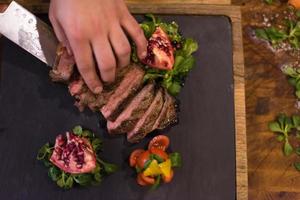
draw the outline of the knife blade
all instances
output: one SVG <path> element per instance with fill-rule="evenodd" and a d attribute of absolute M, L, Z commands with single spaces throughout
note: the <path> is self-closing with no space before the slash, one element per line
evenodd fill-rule
<path fill-rule="evenodd" d="M 56 56 L 56 50 L 58 46 L 58 41 L 51 27 L 50 27 L 44 22 L 26 9 L 16 2 L 12 1 L 8 6 L 4 12 L 0 13 L 0 34 L 1 34 L 21 47 L 49 66 L 53 66 Z"/>

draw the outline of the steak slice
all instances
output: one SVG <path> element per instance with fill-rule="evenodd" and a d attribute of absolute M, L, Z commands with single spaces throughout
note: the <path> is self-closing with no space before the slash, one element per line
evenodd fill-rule
<path fill-rule="evenodd" d="M 89 107 L 92 111 L 99 111 L 107 102 L 110 96 L 116 88 L 118 86 L 125 75 L 125 74 L 129 72 L 130 68 L 131 67 L 125 67 L 118 70 L 116 75 L 116 79 L 114 83 L 104 85 L 102 93 L 98 95 L 93 94 L 89 89 L 80 75 L 79 78 L 75 79 L 69 83 L 69 91 L 71 95 L 75 97 L 76 101 L 75 104 L 81 112 L 83 111 L 85 107 Z"/>
<path fill-rule="evenodd" d="M 110 134 L 120 134 L 125 133 L 132 130 L 133 129 L 135 125 L 144 114 L 146 112 L 154 97 L 154 84 L 150 83 L 143 88 L 132 100 L 117 118 L 115 121 L 108 121 L 107 124 L 107 128 Z"/>
<path fill-rule="evenodd" d="M 165 90 L 164 92 L 165 96 L 165 102 L 162 111 L 156 121 L 153 127 L 153 130 L 158 129 L 163 129 L 177 122 L 177 113 L 176 108 L 177 106 L 175 98 L 173 97 Z"/>
<path fill-rule="evenodd" d="M 167 110 L 164 116 L 161 117 L 158 122 L 159 122 L 157 129 L 161 130 L 166 128 L 171 125 L 177 122 L 177 106 L 175 98 L 170 95 L 166 89 L 165 91 L 165 98 L 168 103 L 166 104 Z"/>
<path fill-rule="evenodd" d="M 128 98 L 132 97 L 141 86 L 143 83 L 144 72 L 140 66 L 136 65 L 131 65 L 130 71 L 129 72 L 125 74 L 125 76 L 118 87 L 117 87 L 113 93 L 109 98 L 106 105 L 105 105 L 101 108 L 101 112 L 106 119 L 114 121 L 115 119 L 122 110 L 122 106 Z"/>
<path fill-rule="evenodd" d="M 74 57 L 68 54 L 67 49 L 60 44 L 59 45 L 56 52 L 57 56 L 54 63 L 52 70 L 50 70 L 49 75 L 54 82 L 68 82 L 73 74 L 75 63 Z"/>
<path fill-rule="evenodd" d="M 156 95 L 150 106 L 149 106 L 147 110 L 137 123 L 134 128 L 134 129 L 127 133 L 127 140 L 130 142 L 135 143 L 133 142 L 138 142 L 142 139 L 149 133 L 153 131 L 153 126 L 161 111 L 164 104 L 163 92 L 164 91 L 160 88 L 156 94 Z"/>

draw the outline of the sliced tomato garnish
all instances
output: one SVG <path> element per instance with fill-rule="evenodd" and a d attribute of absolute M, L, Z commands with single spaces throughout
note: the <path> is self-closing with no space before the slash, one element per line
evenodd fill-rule
<path fill-rule="evenodd" d="M 155 148 L 160 149 L 164 151 L 169 147 L 169 144 L 170 142 L 168 137 L 164 135 L 159 135 L 155 137 L 154 137 L 150 142 L 148 146 L 149 151 L 151 148 Z"/>
<path fill-rule="evenodd" d="M 150 158 L 150 153 L 147 149 L 147 151 L 142 152 L 137 159 L 137 166 L 142 169 L 144 168 L 145 164 Z"/>
<path fill-rule="evenodd" d="M 153 185 L 155 183 L 155 179 L 153 177 L 147 176 L 146 176 L 142 173 L 141 173 L 137 176 L 141 176 L 139 177 L 146 183 L 148 184 L 146 185 Z"/>
<path fill-rule="evenodd" d="M 149 184 L 143 180 L 141 176 L 142 174 L 143 173 L 139 173 L 137 176 L 137 180 L 136 178 L 138 184 L 142 186 L 145 186 Z"/>
<path fill-rule="evenodd" d="M 137 163 L 137 160 L 141 153 L 142 153 L 146 150 L 141 149 L 138 149 L 134 150 L 131 154 L 129 159 L 129 163 L 131 167 L 135 167 Z"/>

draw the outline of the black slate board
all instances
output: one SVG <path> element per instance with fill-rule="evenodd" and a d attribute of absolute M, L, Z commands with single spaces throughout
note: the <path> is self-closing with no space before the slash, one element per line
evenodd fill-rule
<path fill-rule="evenodd" d="M 235 200 L 235 144 L 233 82 L 232 39 L 230 20 L 226 17 L 220 16 L 164 16 L 168 20 L 172 19 L 178 22 L 184 35 L 195 38 L 200 44 L 197 54 L 197 65 L 190 74 L 180 95 L 180 124 L 164 132 L 171 138 L 171 149 L 182 153 L 183 159 L 183 167 L 175 172 L 174 182 L 161 186 L 157 191 L 150 191 L 137 185 L 135 181 L 134 171 L 127 166 L 127 159 L 131 151 L 138 147 L 144 147 L 151 138 L 150 136 L 139 145 L 130 145 L 126 142 L 125 137 L 110 138 L 102 127 L 106 127 L 99 115 L 89 112 L 79 113 L 73 105 L 73 99 L 69 95 L 65 86 L 51 83 L 48 78 L 48 68 L 42 63 L 7 40 L 2 38 L 0 106 L 0 199 L 20 200 L 89 199 L 134 200 L 138 199 L 175 200 L 199 200 Z M 102 157 L 106 160 L 121 165 L 121 170 L 112 176 L 106 178 L 100 186 L 85 188 L 76 188 L 69 191 L 64 191 L 58 188 L 47 176 L 47 169 L 34 158 L 40 146 L 49 141 L 54 141 L 56 135 L 70 129 L 78 123 L 93 130 L 104 138 L 104 150 Z"/>

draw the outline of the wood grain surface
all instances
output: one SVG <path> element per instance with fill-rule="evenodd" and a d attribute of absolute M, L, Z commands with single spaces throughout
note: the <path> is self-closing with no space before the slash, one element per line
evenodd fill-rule
<path fill-rule="evenodd" d="M 137 14 L 141 13 L 174 14 L 186 14 L 193 15 L 191 14 L 214 15 L 224 15 L 230 17 L 232 23 L 233 33 L 233 43 L 234 81 L 235 110 L 236 140 L 236 165 L 237 187 L 237 199 L 242 199 L 240 200 L 248 199 L 247 165 L 246 148 L 246 135 L 245 102 L 244 68 L 244 64 L 242 43 L 241 20 L 241 14 L 239 6 L 209 5 L 201 5 L 202 1 L 195 3 L 197 1 L 192 1 L 192 3 L 183 3 L 183 1 L 171 4 L 160 1 L 156 3 L 155 1 L 147 2 L 130 1 L 128 4 L 130 11 Z M 32 11 L 38 13 L 44 13 L 48 11 L 48 3 L 31 2 L 27 1 L 23 5 Z M 222 1 L 218 1 L 219 4 Z"/>
<path fill-rule="evenodd" d="M 137 4 L 142 2 L 145 3 L 162 3 L 160 2 L 169 3 L 182 3 L 180 4 L 192 3 L 211 4 L 218 4 L 223 5 L 232 3 L 231 2 L 231 0 L 126 0 L 127 4 L 128 3 L 134 4 L 132 3 L 137 3 Z M 39 5 L 50 2 L 50 0 L 15 0 L 18 2 L 24 4 Z M 8 3 L 11 1 L 9 0 L 1 0 L 1 3 Z"/>
<path fill-rule="evenodd" d="M 274 134 L 268 130 L 268 123 L 273 120 L 280 113 L 285 113 L 290 114 L 295 113 L 299 114 L 299 110 L 295 108 L 296 100 L 292 87 L 287 82 L 286 78 L 277 67 L 283 60 L 268 50 L 262 45 L 253 43 L 248 34 L 248 29 L 249 25 L 254 25 L 260 20 L 263 13 L 278 12 L 287 7 L 285 6 L 268 6 L 261 1 L 249 0 L 235 0 L 234 3 L 242 5 L 243 27 L 243 34 L 245 62 L 246 107 L 247 131 L 247 142 L 249 193 L 249 199 L 254 200 L 295 200 L 300 199 L 300 173 L 293 167 L 293 163 L 298 159 L 297 156 L 284 157 L 282 153 L 282 145 L 274 138 Z"/>

